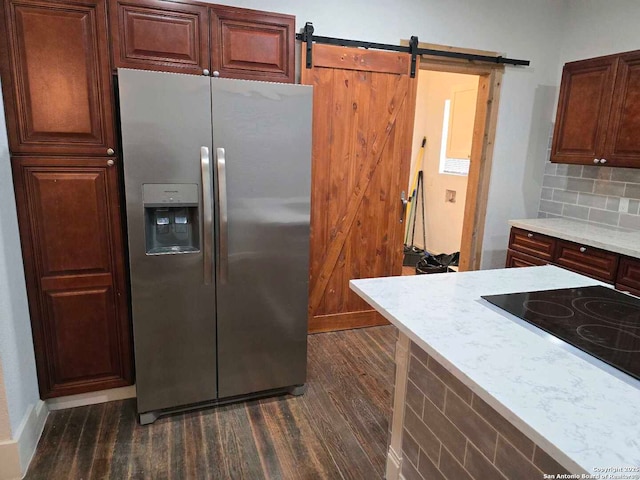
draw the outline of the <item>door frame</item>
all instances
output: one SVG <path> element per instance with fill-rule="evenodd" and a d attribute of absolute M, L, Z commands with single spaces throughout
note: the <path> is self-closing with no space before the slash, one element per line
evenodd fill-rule
<path fill-rule="evenodd" d="M 474 75 L 479 77 L 478 91 L 470 163 L 465 201 L 465 207 L 461 242 L 459 271 L 478 270 L 480 266 L 492 164 L 502 79 L 505 66 L 501 64 L 423 55 L 420 60 L 419 69 L 425 70 Z M 417 48 L 422 48 L 498 57 L 500 53 L 487 51 L 446 46 L 420 42 Z M 409 40 L 402 40 L 401 45 L 409 45 Z"/>

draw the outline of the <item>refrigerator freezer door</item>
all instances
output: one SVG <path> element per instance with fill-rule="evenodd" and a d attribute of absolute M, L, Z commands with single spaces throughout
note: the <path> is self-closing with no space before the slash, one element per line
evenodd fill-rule
<path fill-rule="evenodd" d="M 312 87 L 305 86 L 211 78 L 215 165 L 223 152 L 225 178 L 217 178 L 218 188 L 221 180 L 227 192 L 216 191 L 219 209 L 221 203 L 227 214 L 225 246 L 218 243 L 218 262 L 217 277 L 226 277 L 217 283 L 219 398 L 228 397 L 305 383 L 306 374 L 306 351 L 309 249 Z M 226 265 L 226 272 L 219 269 Z"/>
<path fill-rule="evenodd" d="M 206 267 L 211 272 L 213 268 L 211 261 L 205 266 L 207 211 L 207 182 L 212 191 L 211 165 L 205 165 L 206 151 L 212 152 L 210 85 L 208 77 L 120 69 L 118 73 L 122 132 L 135 350 L 138 413 L 142 413 L 216 399 L 216 354 L 215 285 L 208 280 Z M 147 191 L 155 191 L 161 202 L 167 201 L 167 224 L 151 227 L 179 231 L 185 230 L 190 222 L 197 222 L 199 239 L 195 251 L 172 254 L 150 255 L 145 251 L 145 215 L 143 199 L 144 184 Z M 183 190 L 192 192 L 196 185 L 198 190 L 188 198 L 196 213 L 189 216 L 180 209 L 170 210 L 174 201 L 185 202 Z M 146 215 L 153 220 L 156 216 Z"/>

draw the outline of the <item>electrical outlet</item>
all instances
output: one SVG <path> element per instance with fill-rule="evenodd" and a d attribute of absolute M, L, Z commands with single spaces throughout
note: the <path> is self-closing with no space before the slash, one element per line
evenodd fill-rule
<path fill-rule="evenodd" d="M 620 198 L 619 207 L 619 212 L 626 213 L 629 211 L 629 198 Z"/>
<path fill-rule="evenodd" d="M 456 191 L 447 189 L 446 191 L 445 198 L 445 202 L 454 203 L 456 202 Z"/>

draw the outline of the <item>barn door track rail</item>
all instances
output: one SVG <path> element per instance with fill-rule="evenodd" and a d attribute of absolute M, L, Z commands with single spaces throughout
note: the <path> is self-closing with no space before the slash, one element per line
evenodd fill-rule
<path fill-rule="evenodd" d="M 301 41 L 306 44 L 306 68 L 311 69 L 313 64 L 312 53 L 312 46 L 313 42 L 317 43 L 370 49 L 385 50 L 411 54 L 411 77 L 414 78 L 416 71 L 416 60 L 417 56 L 426 55 L 460 59 L 518 66 L 529 66 L 531 61 L 527 60 L 512 59 L 500 56 L 492 56 L 423 48 L 418 48 L 418 37 L 412 35 L 408 46 L 404 46 L 338 38 L 313 35 L 314 29 L 312 22 L 307 22 L 302 33 L 296 34 L 296 39 Z"/>

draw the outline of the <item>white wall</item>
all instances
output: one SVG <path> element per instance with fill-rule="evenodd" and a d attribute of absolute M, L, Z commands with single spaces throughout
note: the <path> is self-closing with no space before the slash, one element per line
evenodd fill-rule
<path fill-rule="evenodd" d="M 17 429 L 29 408 L 39 400 L 30 322 L 27 301 L 21 250 L 18 231 L 15 201 L 6 133 L 5 119 L 2 102 L 0 102 L 0 362 L 4 375 L 4 393 L 6 397 L 11 433 L 15 435 Z M 0 413 L 0 424 L 3 417 Z"/>
<path fill-rule="evenodd" d="M 636 0 L 567 0 L 567 17 L 562 29 L 563 33 L 557 77 L 559 83 L 562 66 L 566 62 L 627 51 L 640 49 L 640 37 L 639 33 L 640 15 L 640 2 Z"/>
<path fill-rule="evenodd" d="M 527 68 L 507 67 L 503 82 L 482 257 L 482 268 L 504 267 L 509 228 L 507 222 L 512 218 L 535 217 L 537 213 L 550 124 L 558 83 L 559 44 L 565 13 L 566 1 L 548 0 L 446 0 L 371 0 L 363 1 L 325 0 L 321 2 L 295 2 L 283 0 L 217 0 L 214 2 L 242 7 L 290 13 L 296 15 L 298 31 L 307 20 L 313 22 L 316 35 L 331 36 L 396 44 L 414 34 L 425 42 L 502 52 L 511 57 L 531 60 L 531 66 Z"/>

